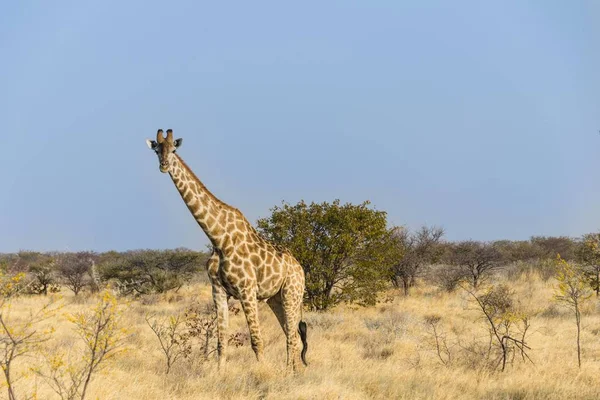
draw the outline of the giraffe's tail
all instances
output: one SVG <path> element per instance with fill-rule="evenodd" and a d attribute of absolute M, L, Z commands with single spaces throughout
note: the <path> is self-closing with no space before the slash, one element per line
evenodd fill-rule
<path fill-rule="evenodd" d="M 307 326 L 306 322 L 300 320 L 299 324 L 298 331 L 300 335 L 302 342 L 303 345 L 301 353 L 301 357 L 302 361 L 306 367 L 308 365 L 306 361 L 306 353 L 308 348 L 307 339 Z"/>

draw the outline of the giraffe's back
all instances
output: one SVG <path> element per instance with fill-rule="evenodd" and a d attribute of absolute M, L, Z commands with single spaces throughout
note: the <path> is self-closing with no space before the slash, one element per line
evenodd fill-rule
<path fill-rule="evenodd" d="M 251 243 L 246 242 L 240 245 L 233 246 L 221 254 L 218 270 L 208 271 L 212 280 L 217 279 L 230 295 L 236 298 L 240 297 L 241 292 L 255 289 L 257 298 L 261 300 L 267 299 L 277 294 L 290 274 L 297 277 L 300 275 L 303 283 L 304 275 L 302 268 L 296 259 L 289 252 L 275 246 L 263 239 L 258 237 Z"/>

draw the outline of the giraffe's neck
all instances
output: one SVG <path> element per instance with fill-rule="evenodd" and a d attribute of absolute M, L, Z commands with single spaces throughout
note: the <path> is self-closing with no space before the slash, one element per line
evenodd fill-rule
<path fill-rule="evenodd" d="M 244 225 L 249 224 L 239 211 L 221 201 L 208 190 L 179 156 L 175 154 L 169 173 L 174 183 L 188 208 L 211 242 L 216 248 L 222 249 L 226 243 L 226 227 L 228 223 L 240 223 L 240 216 L 243 221 Z"/>

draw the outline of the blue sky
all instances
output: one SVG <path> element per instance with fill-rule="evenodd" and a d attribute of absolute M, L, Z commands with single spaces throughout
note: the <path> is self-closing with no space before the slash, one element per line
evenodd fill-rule
<path fill-rule="evenodd" d="M 277 2 L 33 1 L 3 2 L 0 8 L 0 120 L 2 124 L 2 187 L 0 191 L 0 253 L 23 249 L 54 250 L 158 248 L 187 247 L 202 250 L 207 242 L 167 176 L 158 172 L 158 161 L 143 142 L 160 128 L 172 128 L 184 141 L 179 152 L 204 183 L 222 200 L 241 209 L 252 223 L 283 200 L 360 202 L 369 198 L 377 209 L 388 211 L 390 223 L 415 228 L 423 224 L 444 226 L 448 239 L 525 239 L 533 235 L 579 235 L 600 229 L 600 2 L 539 1 L 464 1 L 383 1 Z"/>

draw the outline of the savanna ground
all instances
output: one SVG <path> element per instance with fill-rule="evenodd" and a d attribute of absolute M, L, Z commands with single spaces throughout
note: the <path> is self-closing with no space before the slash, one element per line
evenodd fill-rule
<path fill-rule="evenodd" d="M 109 361 L 92 380 L 88 398 L 109 400 L 138 399 L 150 400 L 179 399 L 525 399 L 597 399 L 600 393 L 600 303 L 594 296 L 583 306 L 582 327 L 583 367 L 577 367 L 575 321 L 571 311 L 560 307 L 552 299 L 556 280 L 543 281 L 536 272 L 495 279 L 509 284 L 521 308 L 533 313 L 528 341 L 532 363 L 523 361 L 520 354 L 515 354 L 505 372 L 489 370 L 483 356 L 489 344 L 488 326 L 469 295 L 463 289 L 448 293 L 422 283 L 407 298 L 399 292 L 388 291 L 376 307 L 339 306 L 326 313 L 304 312 L 304 319 L 308 324 L 308 367 L 291 376 L 285 374 L 285 339 L 280 327 L 265 303 L 260 305 L 261 326 L 265 341 L 265 362 L 258 364 L 248 343 L 240 347 L 230 346 L 226 371 L 218 371 L 214 353 L 207 362 L 181 359 L 167 376 L 164 372 L 164 358 L 157 339 L 144 319 L 149 314 L 168 316 L 182 312 L 193 303 L 211 304 L 211 289 L 207 283 L 197 283 L 183 288 L 178 292 L 132 300 L 122 299 L 122 320 L 129 332 L 125 351 Z M 56 328 L 53 339 L 43 344 L 47 351 L 76 349 L 80 340 L 64 315 L 88 310 L 96 304 L 98 295 L 83 293 L 76 297 L 63 291 L 62 309 L 42 324 Z M 20 395 L 36 393 L 38 400 L 59 398 L 37 375 L 29 373 L 14 384 Z M 42 296 L 25 297 L 14 300 L 12 317 L 26 316 L 30 309 L 39 308 L 46 299 Z M 440 315 L 438 331 L 446 340 L 448 351 L 438 358 L 427 316 Z M 243 313 L 230 317 L 231 332 L 248 332 Z M 22 372 L 42 361 L 34 356 L 17 360 L 16 367 Z"/>

